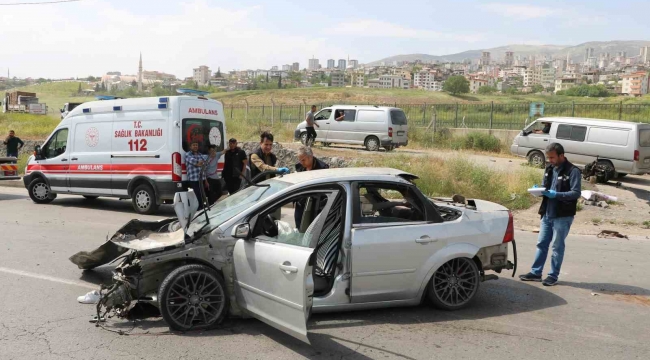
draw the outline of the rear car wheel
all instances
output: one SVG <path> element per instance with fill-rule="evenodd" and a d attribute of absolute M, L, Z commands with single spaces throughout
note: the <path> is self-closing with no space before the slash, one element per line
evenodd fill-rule
<path fill-rule="evenodd" d="M 307 143 L 307 134 L 306 132 L 302 132 L 300 136 L 300 140 L 303 145 L 306 145 Z"/>
<path fill-rule="evenodd" d="M 431 280 L 428 292 L 428 297 L 432 304 L 438 308 L 445 310 L 458 310 L 468 305 L 475 297 L 478 291 L 480 280 L 479 270 L 477 265 L 472 259 L 466 258 L 455 258 L 442 265 L 434 274 Z"/>
<path fill-rule="evenodd" d="M 380 143 L 378 138 L 374 136 L 369 136 L 365 141 L 365 146 L 368 151 L 378 151 L 380 147 Z"/>
<path fill-rule="evenodd" d="M 151 186 L 147 184 L 142 184 L 135 188 L 132 194 L 132 203 L 134 208 L 137 213 L 142 214 L 151 214 L 155 213 L 158 208 L 155 193 Z"/>
<path fill-rule="evenodd" d="M 43 178 L 34 178 L 28 186 L 28 190 L 30 198 L 36 203 L 41 204 L 46 204 L 52 202 L 56 198 L 56 194 L 52 194 L 50 187 Z"/>
<path fill-rule="evenodd" d="M 529 164 L 535 167 L 542 168 L 544 167 L 546 163 L 545 161 L 545 157 L 543 153 L 539 151 L 532 151 L 528 156 L 528 160 Z"/>
<path fill-rule="evenodd" d="M 203 265 L 191 264 L 179 267 L 170 273 L 163 281 L 158 292 L 159 305 L 162 316 L 171 329 L 182 331 L 187 331 L 193 329 L 211 329 L 219 325 L 229 310 L 228 298 L 225 289 L 225 283 L 221 275 L 211 268 Z"/>

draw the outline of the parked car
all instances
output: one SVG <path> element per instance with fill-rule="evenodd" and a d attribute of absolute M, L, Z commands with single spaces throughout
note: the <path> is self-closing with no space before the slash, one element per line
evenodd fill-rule
<path fill-rule="evenodd" d="M 277 177 L 249 187 L 217 203 L 206 211 L 195 214 L 197 202 L 192 192 L 178 192 L 173 203 L 178 217 L 155 222 L 134 220 L 126 224 L 108 241 L 94 251 L 77 253 L 69 259 L 81 269 L 91 269 L 125 256 L 114 272 L 114 284 L 102 290 L 101 309 L 124 318 L 138 301 L 158 307 L 169 327 L 178 330 L 214 328 L 227 314 L 238 316 L 253 316 L 297 338 L 307 341 L 307 320 L 311 312 L 322 312 L 416 305 L 426 301 L 442 309 L 455 310 L 466 306 L 476 297 L 481 281 L 497 278 L 484 272 L 516 268 L 516 248 L 514 264 L 508 261 L 508 243 L 515 245 L 512 214 L 500 205 L 480 200 L 468 200 L 459 205 L 448 199 L 428 199 L 412 182 L 418 177 L 395 169 L 363 168 L 345 168 L 303 172 Z M 301 203 L 303 211 L 295 213 L 293 203 Z"/>
<path fill-rule="evenodd" d="M 220 152 L 224 148 L 226 127 L 222 103 L 202 96 L 173 96 L 125 99 L 116 99 L 88 102 L 74 108 L 58 125 L 42 146 L 37 146 L 34 155 L 29 158 L 23 180 L 32 200 L 37 203 L 50 203 L 59 194 L 81 195 L 92 200 L 98 197 L 113 197 L 131 199 L 135 211 L 142 214 L 153 214 L 164 201 L 172 201 L 175 193 L 187 179 L 184 158 L 192 142 L 199 142 L 199 152 L 207 154 L 208 145 L 215 144 Z M 218 165 L 219 172 L 223 167 L 223 157 Z"/>
<path fill-rule="evenodd" d="M 650 124 L 628 122 L 622 121 L 575 118 L 549 117 L 538 119 L 527 127 L 515 138 L 511 147 L 512 154 L 527 158 L 532 165 L 542 166 L 546 163 L 545 154 L 545 149 L 549 144 L 554 142 L 559 143 L 564 147 L 566 155 L 573 164 L 583 166 L 598 160 L 599 163 L 609 166 L 621 176 L 629 174 L 643 174 L 650 173 Z"/>
<path fill-rule="evenodd" d="M 398 108 L 370 106 L 344 105 L 335 105 L 323 109 L 315 114 L 314 119 L 318 125 L 315 129 L 317 133 L 317 140 L 326 145 L 331 144 L 342 144 L 363 145 L 368 151 L 377 151 L 382 147 L 389 151 L 401 146 L 408 146 L 408 129 L 407 118 L 403 110 Z M 305 145 L 307 136 L 306 129 L 306 122 L 302 121 L 296 128 L 294 135 L 295 140 L 299 140 Z"/>

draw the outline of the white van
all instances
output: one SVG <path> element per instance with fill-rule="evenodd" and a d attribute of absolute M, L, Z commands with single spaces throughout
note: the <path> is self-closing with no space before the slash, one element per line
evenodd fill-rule
<path fill-rule="evenodd" d="M 326 145 L 334 143 L 343 144 L 364 145 L 368 151 L 376 151 L 383 146 L 388 152 L 398 147 L 408 145 L 408 129 L 407 118 L 404 112 L 400 108 L 369 106 L 345 105 L 335 105 L 331 107 L 324 108 L 315 114 L 314 120 L 320 127 L 314 127 L 318 135 L 316 140 Z M 307 135 L 306 130 L 306 122 L 304 121 L 297 126 L 293 137 L 305 144 Z M 340 121 L 335 120 L 339 116 L 344 116 Z"/>
<path fill-rule="evenodd" d="M 174 96 L 109 100 L 88 102 L 78 106 L 60 123 L 42 146 L 37 146 L 25 169 L 24 183 L 33 201 L 37 203 L 49 203 L 59 194 L 73 194 L 92 199 L 102 196 L 122 198 L 131 198 L 136 212 L 144 214 L 154 213 L 160 204 L 166 201 L 171 202 L 177 189 L 182 190 L 182 182 L 187 180 L 184 159 L 191 142 L 199 141 L 201 153 L 207 153 L 207 146 L 214 143 L 221 152 L 225 143 L 225 120 L 221 103 L 201 96 Z M 218 166 L 219 172 L 223 167 L 223 156 Z"/>
<path fill-rule="evenodd" d="M 63 120 L 73 109 L 82 104 L 83 103 L 65 103 L 63 107 L 63 108 L 60 109 L 61 115 L 61 120 Z"/>
<path fill-rule="evenodd" d="M 530 163 L 536 166 L 541 166 L 545 164 L 545 149 L 549 144 L 554 142 L 559 143 L 564 147 L 566 155 L 572 163 L 583 166 L 597 160 L 607 163 L 621 176 L 628 174 L 643 174 L 650 173 L 650 124 L 626 122 L 622 121 L 581 118 L 548 117 L 538 119 L 523 130 L 520 134 L 516 136 L 511 147 L 511 153 L 523 157 L 527 157 Z"/>

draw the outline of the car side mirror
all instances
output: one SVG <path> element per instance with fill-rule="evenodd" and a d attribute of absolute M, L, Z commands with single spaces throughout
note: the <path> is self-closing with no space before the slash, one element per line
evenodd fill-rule
<path fill-rule="evenodd" d="M 236 239 L 242 239 L 247 240 L 250 236 L 250 224 L 248 223 L 243 223 L 235 226 L 233 229 L 231 236 Z"/>
<path fill-rule="evenodd" d="M 37 160 L 42 158 L 42 154 L 41 147 L 40 145 L 36 145 L 34 149 L 34 156 Z"/>
<path fill-rule="evenodd" d="M 60 109 L 60 112 L 63 113 L 64 111 L 64 109 Z"/>

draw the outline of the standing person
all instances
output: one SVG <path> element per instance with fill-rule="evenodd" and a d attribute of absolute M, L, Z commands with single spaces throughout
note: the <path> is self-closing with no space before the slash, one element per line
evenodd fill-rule
<path fill-rule="evenodd" d="M 271 133 L 265 131 L 260 136 L 260 146 L 255 152 L 250 155 L 251 171 L 251 179 L 253 179 L 262 172 L 269 171 L 279 171 L 283 173 L 289 173 L 289 169 L 285 167 L 276 168 L 277 160 L 276 155 L 272 153 L 272 147 L 274 138 Z M 257 181 L 262 181 L 273 177 L 276 175 L 270 174 L 263 179 Z"/>
<path fill-rule="evenodd" d="M 220 152 L 217 151 L 217 145 L 209 145 L 208 150 L 208 156 L 206 168 L 207 184 L 208 204 L 211 205 L 217 202 L 217 201 L 222 195 L 222 191 L 221 180 L 218 173 L 218 166 L 219 160 L 223 153 L 225 153 L 227 150 Z"/>
<path fill-rule="evenodd" d="M 248 161 L 245 151 L 238 147 L 238 143 L 235 138 L 231 138 L 229 141 L 227 150 L 225 150 L 225 161 L 222 175 L 226 184 L 227 191 L 231 195 L 239 191 Z"/>
<path fill-rule="evenodd" d="M 320 127 L 314 120 L 314 116 L 317 110 L 316 105 L 311 105 L 311 111 L 307 112 L 305 120 L 306 122 L 306 128 L 307 136 L 306 140 L 305 145 L 311 147 L 315 141 L 317 134 L 313 126 Z"/>
<path fill-rule="evenodd" d="M 19 150 L 24 146 L 24 142 L 19 138 L 15 136 L 15 130 L 10 130 L 7 136 L 3 142 L 4 145 L 6 145 L 6 151 L 7 157 L 13 157 L 18 158 Z"/>
<path fill-rule="evenodd" d="M 203 193 L 205 184 L 206 183 L 205 176 L 203 172 L 203 167 L 206 160 L 205 156 L 199 153 L 199 146 L 198 142 L 192 142 L 190 146 L 190 151 L 186 153 L 185 158 L 187 173 L 188 184 L 190 188 L 192 188 L 199 202 L 198 210 L 203 209 L 204 205 Z"/>
<path fill-rule="evenodd" d="M 325 169 L 329 169 L 329 165 L 318 159 L 313 155 L 312 149 L 306 146 L 301 146 L 298 151 L 297 156 L 299 162 L 295 166 L 297 172 L 309 171 Z M 296 224 L 296 228 L 300 228 L 305 206 L 305 200 L 295 202 L 294 218 Z"/>
<path fill-rule="evenodd" d="M 531 270 L 528 274 L 520 275 L 520 279 L 524 281 L 541 281 L 543 270 L 548 253 L 549 246 L 553 241 L 553 251 L 551 261 L 551 270 L 548 274 L 547 278 L 542 281 L 543 285 L 550 286 L 556 285 L 559 277 L 565 250 L 565 240 L 570 230 L 577 208 L 577 202 L 581 194 L 581 171 L 565 158 L 563 146 L 557 143 L 552 143 L 546 149 L 546 158 L 550 165 L 546 168 L 543 180 L 544 192 L 542 193 L 544 197 L 539 211 L 541 222 L 536 255 Z"/>

